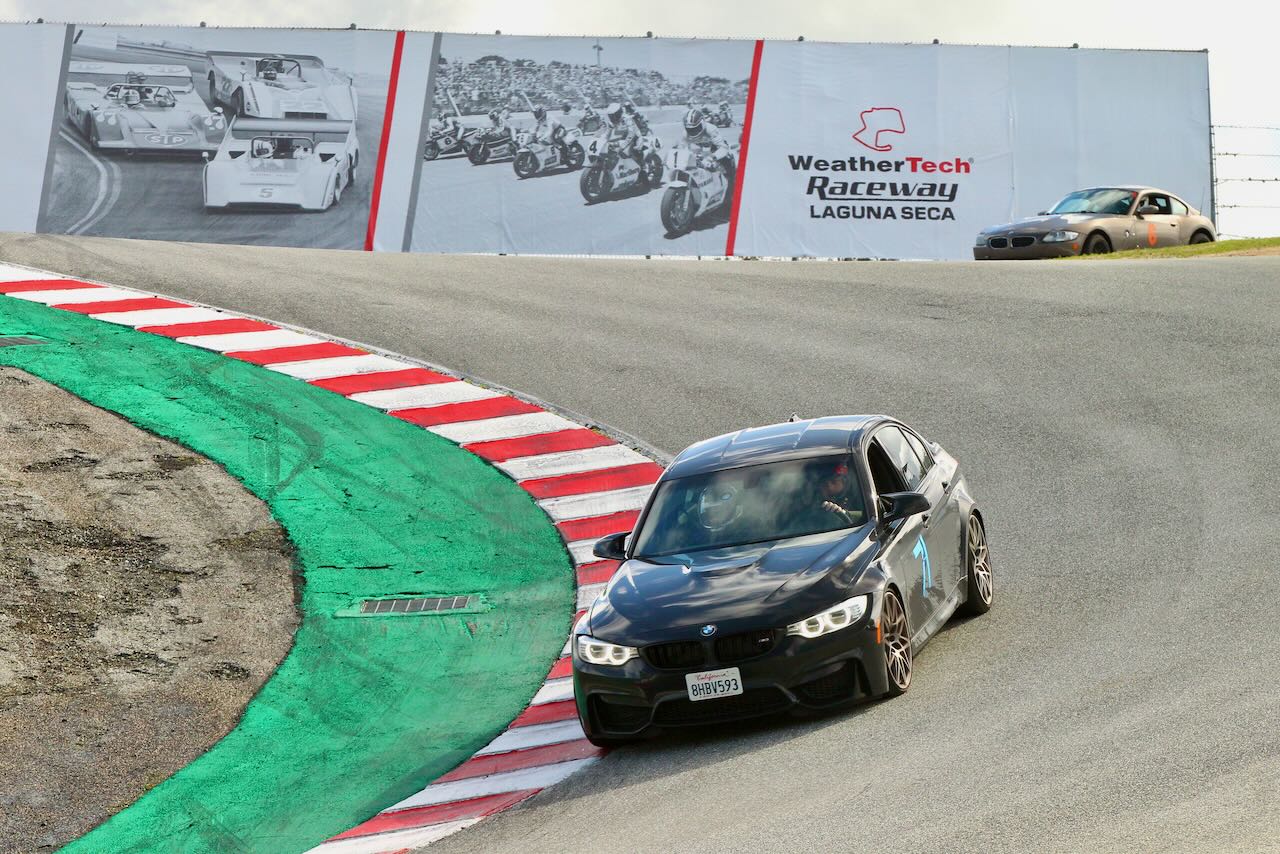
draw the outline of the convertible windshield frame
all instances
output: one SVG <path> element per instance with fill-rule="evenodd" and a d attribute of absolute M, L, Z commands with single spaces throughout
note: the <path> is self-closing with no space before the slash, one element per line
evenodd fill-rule
<path fill-rule="evenodd" d="M 661 481 L 632 538 L 630 557 L 650 559 L 713 549 L 733 548 L 778 540 L 852 530 L 867 523 L 865 494 L 852 453 L 847 451 L 710 471 Z M 837 468 L 843 469 L 844 487 L 833 494 L 822 493 L 822 482 L 829 481 Z M 824 500 L 833 499 L 848 515 L 821 509 Z"/>

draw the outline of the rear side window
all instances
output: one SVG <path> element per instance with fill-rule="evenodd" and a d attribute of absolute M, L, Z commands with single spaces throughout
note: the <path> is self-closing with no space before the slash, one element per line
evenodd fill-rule
<path fill-rule="evenodd" d="M 909 430 L 904 430 L 903 432 L 908 442 L 916 453 L 920 460 L 923 474 L 927 475 L 935 463 L 931 453 L 923 443 L 922 440 Z"/>
<path fill-rule="evenodd" d="M 917 490 L 923 478 L 924 470 L 920 459 L 907 441 L 902 431 L 895 426 L 888 426 L 875 433 L 875 439 L 885 451 L 897 472 L 901 474 L 908 490 Z"/>

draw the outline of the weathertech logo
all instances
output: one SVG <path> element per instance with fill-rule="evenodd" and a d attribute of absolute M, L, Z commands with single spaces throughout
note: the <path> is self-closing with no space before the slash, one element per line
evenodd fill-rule
<path fill-rule="evenodd" d="M 905 134 L 905 126 L 901 111 L 897 108 L 889 107 L 875 107 L 860 112 L 861 128 L 852 135 L 853 139 L 867 148 L 877 152 L 887 152 L 892 150 L 893 145 L 882 140 L 885 134 Z"/>
<path fill-rule="evenodd" d="M 954 207 L 961 187 L 956 177 L 972 174 L 974 159 L 957 156 L 935 159 L 921 155 L 881 157 L 844 153 L 830 157 L 820 157 L 814 154 L 787 154 L 791 171 L 804 174 L 804 192 L 809 202 L 810 219 L 889 220 L 956 220 Z M 906 127 L 902 111 L 895 107 L 875 107 L 860 111 L 861 127 L 851 138 L 864 148 L 882 154 L 894 150 L 894 135 L 905 135 Z"/>

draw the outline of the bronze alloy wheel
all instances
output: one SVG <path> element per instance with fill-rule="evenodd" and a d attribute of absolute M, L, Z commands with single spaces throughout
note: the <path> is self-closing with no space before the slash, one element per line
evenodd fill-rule
<path fill-rule="evenodd" d="M 966 599 L 958 612 L 965 616 L 978 616 L 990 610 L 993 600 L 993 574 L 990 554 L 984 526 L 976 513 L 969 517 L 967 531 L 965 552 L 966 586 Z"/>
<path fill-rule="evenodd" d="M 882 607 L 881 620 L 882 643 L 885 655 L 889 689 L 886 696 L 896 696 L 905 693 L 910 686 L 912 670 L 912 654 L 908 621 L 901 601 L 896 592 L 890 590 L 886 592 Z"/>

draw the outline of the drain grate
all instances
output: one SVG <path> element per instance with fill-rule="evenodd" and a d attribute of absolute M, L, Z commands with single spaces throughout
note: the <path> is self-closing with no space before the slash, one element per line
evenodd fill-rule
<path fill-rule="evenodd" d="M 474 613 L 487 610 L 483 598 L 475 594 L 461 595 L 433 596 L 406 596 L 384 597 L 363 600 L 336 612 L 335 617 L 376 617 L 446 615 L 464 613 Z"/>
<path fill-rule="evenodd" d="M 41 339 L 28 336 L 10 335 L 0 335 L 0 347 L 4 347 L 24 345 L 32 345 L 46 343 Z"/>
<path fill-rule="evenodd" d="M 453 611 L 467 609 L 471 603 L 471 596 L 455 596 L 451 597 L 425 597 L 409 599 L 390 599 L 366 600 L 360 604 L 360 613 L 367 615 L 377 615 L 399 613 L 405 614 L 410 613 Z"/>

